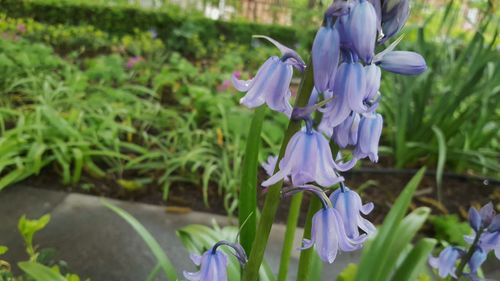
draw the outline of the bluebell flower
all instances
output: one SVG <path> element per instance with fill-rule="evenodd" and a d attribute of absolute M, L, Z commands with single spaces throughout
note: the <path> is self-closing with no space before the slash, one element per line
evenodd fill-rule
<path fill-rule="evenodd" d="M 372 113 L 370 114 L 364 114 L 361 118 L 359 126 L 358 141 L 353 153 L 354 158 L 361 159 L 367 157 L 373 162 L 378 162 L 378 146 L 382 130 L 383 124 L 383 119 L 381 115 L 377 113 Z"/>
<path fill-rule="evenodd" d="M 362 243 L 366 240 L 366 235 L 361 235 L 353 239 L 349 238 L 346 234 L 340 213 L 332 207 L 330 200 L 320 188 L 309 185 L 304 185 L 291 190 L 292 192 L 301 191 L 308 191 L 312 192 L 320 198 L 323 206 L 319 211 L 315 213 L 312 219 L 311 239 L 304 239 L 302 249 L 307 249 L 314 246 L 319 256 L 324 262 L 333 263 L 339 251 L 343 251 L 346 252 L 358 250 L 362 247 Z"/>
<path fill-rule="evenodd" d="M 377 56 L 377 59 L 373 61 L 378 65 L 384 70 L 399 74 L 408 75 L 417 75 L 423 73 L 427 68 L 425 60 L 420 54 L 414 52 L 406 51 L 391 51 L 384 53 L 381 57 Z"/>
<path fill-rule="evenodd" d="M 350 30 L 350 39 L 355 51 L 362 60 L 366 63 L 370 64 L 374 55 L 374 50 L 377 37 L 377 16 L 374 6 L 368 1 L 364 0 L 360 0 L 359 4 L 353 7 L 350 17 L 349 32 Z"/>
<path fill-rule="evenodd" d="M 320 27 L 315 37 L 312 48 L 312 58 L 315 88 L 321 93 L 333 87 L 333 82 L 334 82 L 339 60 L 340 52 L 340 40 L 338 31 L 334 28 L 332 16 L 325 19 L 325 26 Z"/>
<path fill-rule="evenodd" d="M 477 271 L 487 258 L 487 253 L 479 247 L 477 247 L 468 262 L 469 268 L 469 276 L 472 275 L 476 275 Z"/>
<path fill-rule="evenodd" d="M 381 78 L 381 71 L 379 67 L 373 64 L 365 65 L 364 69 L 366 74 L 366 86 L 365 95 L 363 99 L 364 104 L 368 107 L 367 111 L 372 112 L 378 107 L 378 103 L 380 96 L 379 90 L 380 86 Z"/>
<path fill-rule="evenodd" d="M 379 42 L 381 45 L 401 30 L 405 24 L 408 18 L 410 10 L 410 4 L 409 0 L 390 0 L 388 1 L 383 1 L 383 5 L 381 13 L 381 24 L 383 36 Z"/>
<path fill-rule="evenodd" d="M 190 257 L 194 264 L 200 267 L 200 271 L 196 272 L 183 272 L 184 277 L 191 281 L 227 281 L 227 265 L 228 263 L 226 254 L 218 249 L 219 246 L 225 245 L 233 248 L 235 257 L 236 257 L 242 266 L 247 262 L 247 257 L 243 248 L 238 244 L 225 241 L 218 242 L 211 248 L 201 255 L 194 254 L 190 254 Z"/>
<path fill-rule="evenodd" d="M 367 108 L 363 102 L 365 96 L 366 84 L 366 74 L 362 65 L 358 62 L 352 62 L 344 62 L 339 67 L 333 89 L 334 99 L 330 102 L 322 109 L 323 115 L 320 127 L 322 129 L 333 128 L 340 124 L 350 115 L 351 111 L 362 113 L 367 111 Z"/>
<path fill-rule="evenodd" d="M 234 87 L 239 91 L 247 93 L 239 102 L 250 108 L 254 108 L 260 106 L 265 103 L 273 110 L 284 113 L 288 116 L 290 116 L 292 109 L 290 102 L 291 93 L 289 89 L 293 74 L 293 66 L 302 71 L 305 67 L 305 63 L 295 51 L 284 46 L 278 42 L 268 37 L 262 36 L 258 38 L 265 38 L 274 44 L 282 52 L 282 57 L 272 56 L 260 67 L 256 75 L 253 79 L 246 81 L 240 80 L 233 75 L 232 80 Z"/>
<path fill-rule="evenodd" d="M 359 114 L 354 112 L 350 112 L 352 113 L 339 125 L 334 128 L 332 133 L 327 135 L 331 135 L 334 141 L 340 148 L 345 148 L 349 145 L 355 146 L 358 141 L 358 137 L 359 123 L 361 118 Z"/>
<path fill-rule="evenodd" d="M 469 223 L 473 230 L 474 230 L 474 234 L 470 236 L 465 236 L 465 241 L 471 245 L 475 239 L 476 235 L 481 235 L 479 238 L 478 246 L 486 253 L 493 250 L 498 259 L 500 259 L 500 214 L 496 214 L 492 203 L 490 202 L 483 206 L 479 211 L 474 208 L 469 208 Z"/>
<path fill-rule="evenodd" d="M 343 187 L 336 190 L 330 195 L 330 199 L 333 205 L 333 208 L 337 210 L 341 217 L 348 237 L 354 239 L 360 236 L 359 229 L 363 230 L 367 235 L 373 234 L 376 230 L 374 225 L 366 219 L 361 216 L 361 214 L 368 215 L 373 209 L 375 205 L 371 202 L 363 205 L 359 194 L 347 187 Z"/>
<path fill-rule="evenodd" d="M 455 247 L 447 246 L 440 254 L 438 258 L 430 256 L 429 260 L 429 264 L 434 268 L 438 270 L 438 273 L 441 278 L 446 278 L 444 277 L 451 276 L 457 278 L 455 271 L 456 271 L 456 264 L 459 258 L 460 258 L 466 253 L 461 249 Z"/>
<path fill-rule="evenodd" d="M 331 150 L 328 142 L 322 134 L 314 130 L 304 128 L 294 134 L 287 145 L 284 157 L 279 164 L 279 171 L 267 180 L 262 183 L 262 186 L 267 187 L 289 176 L 291 177 L 291 181 L 294 186 L 300 186 L 308 183 L 315 182 L 321 186 L 327 187 L 335 184 L 343 180 L 343 177 L 337 175 L 336 170 L 344 170 L 343 163 L 338 164 L 333 160 Z"/>

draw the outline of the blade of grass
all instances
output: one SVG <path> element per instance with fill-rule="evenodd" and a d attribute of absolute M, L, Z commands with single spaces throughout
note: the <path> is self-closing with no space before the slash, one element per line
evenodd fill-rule
<path fill-rule="evenodd" d="M 165 275 L 168 279 L 172 281 L 177 280 L 177 274 L 174 267 L 171 262 L 168 258 L 159 244 L 140 222 L 124 210 L 108 202 L 109 201 L 102 200 L 101 202 L 104 206 L 108 208 L 124 219 L 128 223 L 132 226 L 133 229 L 137 232 L 147 245 L 157 260 L 163 270 Z"/>

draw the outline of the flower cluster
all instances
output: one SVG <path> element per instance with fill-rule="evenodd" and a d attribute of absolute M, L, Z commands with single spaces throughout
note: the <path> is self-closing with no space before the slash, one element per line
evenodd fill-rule
<path fill-rule="evenodd" d="M 382 1 L 378 0 L 335 0 L 325 13 L 323 24 L 316 33 L 312 48 L 312 66 L 307 66 L 296 52 L 267 37 L 281 52 L 281 57 L 273 56 L 262 65 L 253 79 L 246 81 L 233 77 L 233 83 L 236 89 L 247 94 L 239 101 L 251 109 L 265 103 L 273 110 L 284 113 L 294 120 L 305 120 L 305 126 L 293 135 L 287 145 L 283 160 L 271 156 L 263 166 L 270 176 L 261 186 L 268 187 L 284 179 L 295 189 L 312 191 L 322 198 L 327 197 L 323 190 L 339 183 L 341 187 L 331 194 L 329 203 L 323 199 L 323 208 L 313 216 L 312 239 L 304 241 L 304 249 L 316 245 L 317 252 L 324 261 L 333 262 L 338 251 L 352 251 L 360 248 L 367 235 L 375 231 L 375 227 L 360 215 L 370 213 L 374 204 L 363 205 L 358 194 L 344 185 L 344 179 L 339 173 L 351 169 L 359 159 L 368 157 L 373 162 L 378 162 L 378 147 L 383 125 L 383 117 L 376 111 L 381 98 L 379 90 L 382 70 L 405 75 L 416 75 L 426 70 L 426 62 L 418 53 L 394 50 L 400 40 L 396 40 L 382 52 L 375 54 L 376 44 L 382 44 L 395 35 L 404 25 L 409 13 L 409 0 Z M 301 71 L 312 67 L 314 85 L 306 108 L 292 108 L 290 89 L 293 67 Z M 343 161 L 341 153 L 333 156 L 329 139 L 340 148 L 353 147 L 351 160 Z M 313 123 L 313 114 L 320 114 L 321 119 L 318 125 Z M 360 234 L 360 228 L 365 234 Z"/>
<path fill-rule="evenodd" d="M 471 245 L 467 252 L 459 247 L 449 246 L 444 249 L 437 258 L 433 257 L 429 257 L 429 264 L 438 271 L 439 276 L 443 278 L 450 276 L 456 279 L 463 274 L 473 280 L 478 280 L 477 271 L 485 260 L 490 251 L 494 251 L 497 258 L 500 259 L 500 214 L 496 214 L 492 203 L 490 202 L 478 210 L 474 208 L 469 208 L 469 223 L 474 232 L 473 236 L 466 236 L 465 241 Z M 465 273 L 463 271 L 466 264 L 468 265 L 469 271 Z M 455 265 L 459 263 L 458 269 Z"/>

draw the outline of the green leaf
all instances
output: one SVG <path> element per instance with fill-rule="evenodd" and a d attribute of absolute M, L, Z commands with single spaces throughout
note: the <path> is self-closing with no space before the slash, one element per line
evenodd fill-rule
<path fill-rule="evenodd" d="M 33 245 L 33 238 L 34 234 L 43 229 L 49 223 L 51 215 L 47 214 L 35 220 L 28 220 L 24 214 L 21 218 L 18 223 L 18 228 L 24 240 L 26 247 L 27 252 L 31 258 L 35 255 L 35 251 Z"/>
<path fill-rule="evenodd" d="M 261 144 L 261 134 L 263 122 L 266 111 L 266 106 L 260 106 L 255 112 L 248 134 L 242 171 L 239 199 L 239 225 L 241 229 L 240 232 L 240 242 L 247 253 L 250 253 L 252 244 L 255 237 L 256 229 L 257 188 L 257 174 L 259 165 L 258 160 L 259 151 Z"/>
<path fill-rule="evenodd" d="M 154 238 L 144 227 L 139 221 L 129 214 L 124 210 L 104 200 L 103 199 L 102 204 L 117 214 L 121 217 L 128 223 L 132 226 L 132 227 L 140 236 L 148 246 L 162 268 L 167 278 L 172 281 L 177 280 L 177 274 L 174 267 L 163 250 L 159 244 Z"/>
<path fill-rule="evenodd" d="M 0 255 L 1 255 L 5 254 L 8 250 L 9 249 L 5 246 L 1 246 L 0 244 Z"/>
<path fill-rule="evenodd" d="M 436 126 L 432 126 L 432 129 L 434 132 L 438 141 L 438 159 L 436 171 L 436 179 L 438 194 L 437 193 L 438 201 L 442 203 L 442 183 L 445 161 L 446 163 L 446 158 L 447 150 L 445 138 L 443 132 Z"/>
<path fill-rule="evenodd" d="M 352 281 L 356 280 L 354 278 L 358 269 L 358 265 L 354 264 L 355 263 L 351 263 L 347 265 L 347 266 L 339 275 L 336 280 L 337 281 Z"/>
<path fill-rule="evenodd" d="M 57 272 L 50 268 L 38 263 L 34 262 L 19 262 L 18 264 L 19 268 L 23 270 L 24 272 L 37 281 L 67 281 L 66 279 Z"/>
<path fill-rule="evenodd" d="M 425 238 L 417 243 L 409 253 L 401 264 L 398 268 L 396 272 L 393 276 L 391 280 L 393 281 L 408 280 L 416 280 L 419 274 L 422 270 L 432 250 L 435 246 L 437 242 L 435 239 Z"/>
<path fill-rule="evenodd" d="M 359 269 L 356 276 L 356 281 L 384 281 L 388 280 L 388 276 L 383 275 L 388 273 L 385 264 L 397 261 L 392 259 L 400 253 L 402 249 L 398 252 L 392 250 L 398 248 L 406 245 L 401 245 L 396 242 L 401 238 L 395 235 L 404 234 L 408 236 L 414 231 L 412 230 L 405 233 L 405 230 L 399 227 L 405 213 L 411 201 L 412 197 L 424 174 L 426 168 L 421 168 L 406 186 L 386 217 L 375 238 L 365 246 L 359 265 Z M 406 225 L 411 222 L 421 222 L 423 217 L 428 215 L 428 211 L 423 211 L 421 208 L 416 214 L 415 212 L 403 223 Z"/>

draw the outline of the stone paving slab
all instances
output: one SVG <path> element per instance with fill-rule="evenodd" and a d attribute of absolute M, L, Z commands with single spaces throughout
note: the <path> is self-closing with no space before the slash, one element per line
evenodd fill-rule
<path fill-rule="evenodd" d="M 26 260 L 26 256 L 21 238 L 17 230 L 17 221 L 22 214 L 26 214 L 28 218 L 37 218 L 46 213 L 51 213 L 51 221 L 45 229 L 36 234 L 35 243 L 45 248 L 56 248 L 57 258 L 64 260 L 69 264 L 71 270 L 83 277 L 88 277 L 94 281 L 107 280 L 133 281 L 144 280 L 155 265 L 155 259 L 141 239 L 126 222 L 101 204 L 100 198 L 81 194 L 57 192 L 31 188 L 24 186 L 14 186 L 0 193 L 0 243 L 9 246 L 9 252 L 3 257 L 7 260 L 12 261 Z M 188 254 L 176 236 L 175 230 L 189 224 L 201 224 L 210 225 L 214 219 L 219 225 L 228 225 L 228 217 L 196 212 L 181 214 L 166 213 L 164 207 L 106 199 L 127 211 L 140 221 L 157 240 L 177 268 L 195 271 L 195 267 L 188 258 Z M 266 255 L 273 271 L 277 271 L 285 229 L 284 225 L 274 225 Z M 345 253 L 337 259 L 335 264 L 327 267 L 324 273 L 326 280 L 333 280 L 340 270 L 353 260 L 357 260 L 358 253 Z M 299 254 L 298 250 L 293 252 L 290 268 L 290 280 L 295 280 Z M 298 229 L 295 244 L 299 246 L 303 229 Z M 157 280 L 165 280 L 158 276 Z"/>
<path fill-rule="evenodd" d="M 155 259 L 143 241 L 126 222 L 101 204 L 99 197 L 85 195 L 42 190 L 19 185 L 0 192 L 0 243 L 11 248 L 4 258 L 11 261 L 25 260 L 26 256 L 21 238 L 17 230 L 17 221 L 22 214 L 26 214 L 29 218 L 37 218 L 46 213 L 50 213 L 52 217 L 51 221 L 45 229 L 36 234 L 35 243 L 45 248 L 49 247 L 57 249 L 57 258 L 67 261 L 71 270 L 83 277 L 89 277 L 93 281 L 143 281 L 155 265 Z M 189 224 L 201 224 L 210 225 L 214 219 L 221 226 L 230 223 L 227 217 L 197 212 L 182 214 L 166 213 L 164 207 L 145 204 L 106 199 L 127 211 L 140 221 L 152 234 L 166 252 L 176 268 L 194 271 L 196 267 L 188 260 L 188 254 L 177 237 L 175 230 Z M 277 271 L 285 229 L 284 225 L 274 225 L 266 255 L 273 270 Z M 348 263 L 359 261 L 359 252 L 343 253 L 338 257 L 333 265 L 324 265 L 322 279 L 332 281 Z M 288 280 L 295 280 L 299 255 L 299 251 L 293 251 Z M 489 267 L 495 277 L 500 281 L 500 271 L 497 263 Z M 295 245 L 299 246 L 303 229 L 298 229 L 295 239 Z M 155 280 L 165 280 L 162 276 Z"/>

